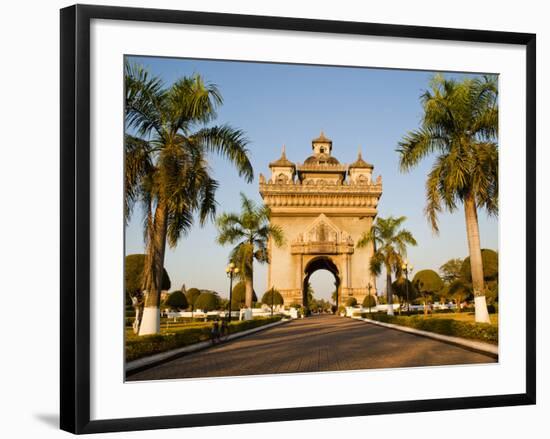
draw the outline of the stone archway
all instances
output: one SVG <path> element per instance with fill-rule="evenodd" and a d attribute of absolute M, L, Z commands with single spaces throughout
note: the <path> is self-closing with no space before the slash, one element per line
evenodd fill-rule
<path fill-rule="evenodd" d="M 378 202 L 382 194 L 382 177 L 372 179 L 373 166 L 363 160 L 360 152 L 356 161 L 348 165 L 340 163 L 332 154 L 332 141 L 322 134 L 312 141 L 313 154 L 301 164 L 295 164 L 288 159 L 284 147 L 281 157 L 270 164 L 271 176 L 268 180 L 260 174 L 260 193 L 265 203 L 271 210 L 271 224 L 279 227 L 283 232 L 285 242 L 281 247 L 268 243 L 269 264 L 267 288 L 276 288 L 283 296 L 285 305 L 296 303 L 304 304 L 304 283 L 321 264 L 328 264 L 338 283 L 338 303 L 344 303 L 348 297 L 354 297 L 360 304 L 367 294 L 377 294 L 375 289 L 367 290 L 367 284 L 376 285 L 375 279 L 368 270 L 373 252 L 373 246 L 358 248 L 356 244 L 362 234 L 368 232 L 376 216 Z"/>
<path fill-rule="evenodd" d="M 341 286 L 340 274 L 338 268 L 331 258 L 326 256 L 319 256 L 312 259 L 306 266 L 304 270 L 304 277 L 302 285 L 302 302 L 304 306 L 308 306 L 309 304 L 307 300 L 307 287 L 311 276 L 318 270 L 328 270 L 334 277 L 337 294 L 336 301 L 336 306 L 338 306 L 340 302 L 339 298 L 340 296 L 340 284 Z"/>

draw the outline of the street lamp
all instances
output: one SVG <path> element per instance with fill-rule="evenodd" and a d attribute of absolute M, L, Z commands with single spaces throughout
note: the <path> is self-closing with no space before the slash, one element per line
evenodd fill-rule
<path fill-rule="evenodd" d="M 369 315 L 372 319 L 371 307 L 372 299 L 372 297 L 370 293 L 373 287 L 371 283 L 369 282 L 367 286 L 368 291 L 369 303 Z"/>
<path fill-rule="evenodd" d="M 238 267 L 235 267 L 235 265 L 233 262 L 229 263 L 225 270 L 229 279 L 230 279 L 229 290 L 229 302 L 228 306 L 229 310 L 228 315 L 228 321 L 231 321 L 231 316 L 232 294 L 232 287 L 233 279 L 234 275 L 237 275 L 240 271 Z"/>
<path fill-rule="evenodd" d="M 404 273 L 405 273 L 406 283 L 406 287 L 407 307 L 407 315 L 410 316 L 410 311 L 409 290 L 409 283 L 408 274 L 413 271 L 413 265 L 409 264 L 407 260 L 405 260 L 401 267 Z"/>

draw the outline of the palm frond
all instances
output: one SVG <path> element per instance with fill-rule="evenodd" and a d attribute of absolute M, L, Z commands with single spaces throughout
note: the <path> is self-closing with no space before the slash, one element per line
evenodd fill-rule
<path fill-rule="evenodd" d="M 247 148 L 248 141 L 243 131 L 235 129 L 227 125 L 204 128 L 190 136 L 190 141 L 202 146 L 205 151 L 217 153 L 226 158 L 234 164 L 237 169 L 239 176 L 243 176 L 247 182 L 251 182 L 253 178 L 253 169 L 248 156 L 249 152 Z"/>
<path fill-rule="evenodd" d="M 398 143 L 399 147 L 397 151 L 400 155 L 399 165 L 402 172 L 407 172 L 417 165 L 424 158 L 435 152 L 444 150 L 448 142 L 448 137 L 441 133 L 436 133 L 434 129 L 426 128 L 422 128 L 418 130 L 410 132 Z"/>
<path fill-rule="evenodd" d="M 369 268 L 370 273 L 375 276 L 379 276 L 381 274 L 383 265 L 384 265 L 384 257 L 382 253 L 380 253 L 376 252 L 370 259 Z"/>
<path fill-rule="evenodd" d="M 136 129 L 141 136 L 148 136 L 154 131 L 158 137 L 163 137 L 162 120 L 162 103 L 164 96 L 164 92 L 162 80 L 157 77 L 150 77 L 149 73 L 141 66 L 126 62 L 125 67 L 125 119 L 127 127 Z"/>
<path fill-rule="evenodd" d="M 153 171 L 153 166 L 149 152 L 149 143 L 143 140 L 129 135 L 125 135 L 125 155 L 124 159 L 125 175 L 125 180 L 124 184 L 125 194 L 124 200 L 125 220 L 128 221 L 131 215 L 135 203 L 142 193 L 142 181 L 146 175 L 150 175 Z"/>
<path fill-rule="evenodd" d="M 235 226 L 227 226 L 222 229 L 218 235 L 217 240 L 218 244 L 224 245 L 228 243 L 232 244 L 240 240 L 245 239 L 247 235 L 245 231 L 239 227 Z"/>
<path fill-rule="evenodd" d="M 216 109 L 223 101 L 217 85 L 206 82 L 199 74 L 192 77 L 185 77 L 174 83 L 168 92 L 168 113 L 170 114 L 171 130 L 174 134 L 180 130 L 186 131 L 189 126 L 189 121 L 204 123 L 210 122 L 217 116 Z"/>
<path fill-rule="evenodd" d="M 375 230 L 374 225 L 368 232 L 364 232 L 359 239 L 356 244 L 357 248 L 362 248 L 366 247 L 370 244 L 375 244 L 377 239 L 376 232 L 376 228 Z"/>

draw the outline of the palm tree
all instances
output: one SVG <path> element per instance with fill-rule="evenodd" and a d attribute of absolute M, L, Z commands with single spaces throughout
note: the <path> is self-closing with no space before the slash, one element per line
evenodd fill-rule
<path fill-rule="evenodd" d="M 307 306 L 309 307 L 310 304 L 313 303 L 314 297 L 314 290 L 311 284 L 312 283 L 308 281 L 307 285 L 306 286 L 306 296 Z"/>
<path fill-rule="evenodd" d="M 393 316 L 392 272 L 400 273 L 402 262 L 406 254 L 406 245 L 418 245 L 410 231 L 400 228 L 407 218 L 403 216 L 396 218 L 391 216 L 385 219 L 378 217 L 370 229 L 362 235 L 357 244 L 359 248 L 373 245 L 374 253 L 371 257 L 369 271 L 376 276 L 380 275 L 384 266 L 386 273 L 386 291 L 388 307 L 387 313 Z"/>
<path fill-rule="evenodd" d="M 434 232 L 438 233 L 437 215 L 445 208 L 451 212 L 455 211 L 461 202 L 464 206 L 465 218 L 475 301 L 475 316 L 477 322 L 489 322 L 485 296 L 477 211 L 479 207 L 485 208 L 489 215 L 498 215 L 498 95 L 496 78 L 491 76 L 461 81 L 449 80 L 437 74 L 431 81 L 430 88 L 420 97 L 425 111 L 420 129 L 408 133 L 399 144 L 400 162 L 401 170 L 405 172 L 410 170 L 424 158 L 432 153 L 438 154 L 432 169 L 428 175 L 426 186 L 427 205 L 425 211 Z"/>
<path fill-rule="evenodd" d="M 129 222 L 135 202 L 141 205 L 144 217 L 144 237 L 147 255 L 144 270 L 145 309 L 139 331 L 140 335 L 158 333 L 160 328 L 160 315 L 159 310 L 162 273 L 166 242 L 174 248 L 181 236 L 189 231 L 197 214 L 201 225 L 215 215 L 215 193 L 219 183 L 210 176 L 207 160 L 207 153 L 215 152 L 225 157 L 235 165 L 240 175 L 250 182 L 253 177 L 253 171 L 247 155 L 246 140 L 242 131 L 226 126 L 207 126 L 216 116 L 216 109 L 222 102 L 222 98 L 216 86 L 205 82 L 199 75 L 184 77 L 167 88 L 158 77 L 149 77 L 149 73 L 139 66 L 127 64 L 125 68 L 125 121 L 127 133 L 125 137 L 125 218 Z"/>
<path fill-rule="evenodd" d="M 272 240 L 277 246 L 283 245 L 283 230 L 278 226 L 270 224 L 270 209 L 264 205 L 258 205 L 241 192 L 241 214 L 231 213 L 223 213 L 216 219 L 219 233 L 217 240 L 221 245 L 238 243 L 231 252 L 230 258 L 240 269 L 239 275 L 245 282 L 246 299 L 245 303 L 247 307 L 252 307 L 253 289 L 253 265 L 254 259 L 261 263 L 269 262 L 268 241 Z"/>

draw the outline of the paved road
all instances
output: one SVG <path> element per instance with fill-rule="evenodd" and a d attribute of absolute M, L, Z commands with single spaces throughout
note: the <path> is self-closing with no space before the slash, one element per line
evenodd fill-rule
<path fill-rule="evenodd" d="M 185 356 L 129 376 L 129 381 L 140 380 L 209 377 L 326 371 L 338 371 L 377 368 L 403 367 L 496 362 L 492 357 L 434 340 L 337 316 L 323 315 L 295 321 L 199 352 Z"/>

